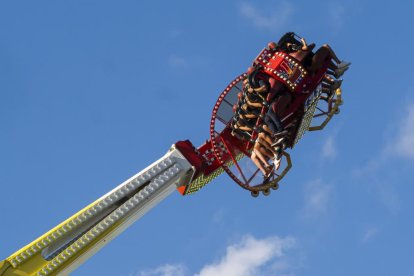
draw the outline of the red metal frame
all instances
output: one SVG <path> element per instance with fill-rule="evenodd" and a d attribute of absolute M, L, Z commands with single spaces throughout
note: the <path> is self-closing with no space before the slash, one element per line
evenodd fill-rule
<path fill-rule="evenodd" d="M 260 184 L 251 186 L 250 182 L 258 172 L 256 170 L 251 177 L 246 176 L 240 166 L 236 156 L 243 154 L 250 157 L 251 149 L 254 143 L 248 140 L 238 138 L 231 133 L 232 129 L 229 122 L 223 122 L 217 114 L 228 93 L 233 90 L 232 88 L 247 77 L 247 72 L 236 78 L 223 90 L 214 106 L 210 122 L 210 140 L 197 149 L 188 141 L 179 141 L 176 146 L 190 162 L 195 167 L 196 171 L 194 178 L 201 174 L 207 176 L 222 167 L 231 178 L 243 188 L 254 192 L 261 191 L 274 187 L 278 183 Z M 307 99 L 321 82 L 327 69 L 327 64 L 314 74 L 310 76 L 298 61 L 286 53 L 263 49 L 254 62 L 255 65 L 260 67 L 259 73 L 267 79 L 272 78 L 281 83 L 290 90 L 294 97 L 294 101 L 292 102 L 282 118 L 283 125 L 286 126 L 294 120 L 303 115 L 303 108 L 304 104 Z M 215 129 L 217 120 L 219 120 L 226 126 L 220 133 Z M 231 165 L 235 165 L 243 179 L 242 180 L 234 174 L 230 168 Z M 180 193 L 185 194 L 186 187 L 179 187 Z M 252 132 L 252 141 L 256 138 L 258 133 Z M 292 147 L 292 142 L 287 146 Z"/>
<path fill-rule="evenodd" d="M 312 75 L 309 74 L 297 60 L 286 53 L 264 49 L 258 56 L 254 62 L 256 66 L 261 66 L 259 71 L 261 75 L 267 78 L 273 78 L 277 81 L 282 82 L 290 91 L 294 97 L 294 100 L 281 119 L 284 126 L 299 118 L 303 115 L 303 110 L 304 104 L 307 99 L 321 82 L 327 69 L 326 63 L 319 71 Z M 210 125 L 210 136 L 213 149 L 218 161 L 229 176 L 242 187 L 251 191 L 258 191 L 270 188 L 274 183 L 251 186 L 250 182 L 254 175 L 250 177 L 246 177 L 239 165 L 235 157 L 241 152 L 250 157 L 250 152 L 253 145 L 251 141 L 238 139 L 231 134 L 231 128 L 229 124 L 220 134 L 215 130 L 215 126 L 217 118 L 217 113 L 224 99 L 231 90 L 232 87 L 245 78 L 248 74 L 243 74 L 232 81 L 220 95 L 214 107 Z M 227 165 L 231 161 L 239 171 L 242 179 L 236 176 Z M 218 141 L 224 144 L 226 148 L 226 153 L 221 148 Z M 257 137 L 257 133 L 254 130 L 251 137 L 253 140 Z M 293 139 L 289 143 L 289 147 L 293 146 Z"/>

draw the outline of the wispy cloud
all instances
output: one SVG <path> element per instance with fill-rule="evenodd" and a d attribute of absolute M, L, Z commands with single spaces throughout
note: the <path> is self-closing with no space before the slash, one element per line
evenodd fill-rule
<path fill-rule="evenodd" d="M 327 213 L 329 209 L 333 194 L 333 190 L 332 186 L 324 183 L 320 180 L 317 180 L 310 182 L 305 185 L 304 194 L 304 206 L 302 214 L 305 218 L 316 218 L 321 216 Z"/>
<path fill-rule="evenodd" d="M 366 243 L 372 240 L 378 234 L 379 230 L 377 227 L 373 226 L 366 228 L 363 233 L 361 240 L 364 243 Z"/>
<path fill-rule="evenodd" d="M 403 203 L 397 190 L 396 189 L 396 181 L 398 181 L 395 176 L 387 174 L 392 163 L 396 161 L 394 157 L 411 160 L 414 159 L 414 103 L 409 103 L 402 113 L 400 120 L 397 120 L 397 124 L 393 127 L 391 132 L 390 128 L 386 128 L 389 133 L 387 142 L 382 147 L 364 166 L 360 166 L 354 170 L 354 176 L 359 178 L 367 184 L 382 203 L 391 214 L 397 214 L 403 206 Z"/>
<path fill-rule="evenodd" d="M 358 178 L 360 182 L 370 189 L 370 194 L 375 195 L 377 198 L 383 205 L 389 213 L 393 214 L 397 214 L 400 210 L 402 206 L 402 201 L 398 193 L 395 188 L 395 180 L 393 177 L 389 177 L 384 171 L 388 170 L 385 167 L 389 164 L 387 160 L 388 159 L 384 153 L 382 155 L 368 162 L 366 166 L 354 170 L 354 176 Z"/>
<path fill-rule="evenodd" d="M 175 55 L 170 55 L 168 59 L 168 63 L 170 67 L 175 68 L 181 69 L 188 68 L 189 66 L 189 62 L 185 58 Z"/>
<path fill-rule="evenodd" d="M 398 156 L 406 158 L 414 158 L 414 104 L 410 104 L 407 108 L 403 118 L 400 122 L 397 132 L 397 136 L 390 146 L 389 144 L 388 150 L 391 151 Z"/>
<path fill-rule="evenodd" d="M 183 276 L 187 275 L 187 270 L 186 266 L 179 264 L 166 264 L 161 266 L 154 269 L 142 271 L 137 274 L 139 276 Z"/>
<path fill-rule="evenodd" d="M 171 29 L 170 31 L 169 29 L 168 36 L 168 37 L 172 39 L 176 39 L 183 35 L 185 33 L 180 29 Z"/>
<path fill-rule="evenodd" d="M 226 211 L 224 209 L 220 209 L 216 211 L 213 215 L 212 219 L 213 223 L 218 224 L 220 224 L 224 222 L 226 217 Z"/>
<path fill-rule="evenodd" d="M 294 11 L 293 6 L 290 2 L 282 2 L 277 8 L 277 10 L 259 9 L 249 3 L 243 2 L 240 7 L 240 11 L 241 15 L 252 22 L 257 28 L 269 30 L 273 31 L 277 31 L 285 27 Z"/>
<path fill-rule="evenodd" d="M 293 247 L 296 242 L 293 237 L 281 238 L 276 236 L 263 239 L 257 239 L 249 235 L 246 236 L 238 243 L 227 247 L 226 254 L 218 262 L 204 266 L 197 275 L 200 276 L 239 276 L 264 275 L 263 266 L 273 262 L 273 265 L 270 265 L 273 271 L 266 270 L 266 275 L 278 275 L 284 271 L 288 270 L 291 267 L 285 262 L 276 262 L 285 255 L 285 251 Z"/>
<path fill-rule="evenodd" d="M 335 143 L 335 137 L 333 136 L 329 136 L 326 140 L 322 148 L 322 157 L 329 159 L 334 159 L 337 155 L 337 151 Z"/>
<path fill-rule="evenodd" d="M 400 211 L 402 204 L 401 198 L 395 189 L 395 183 L 393 183 L 391 179 L 391 181 L 380 181 L 378 180 L 374 182 L 376 186 L 376 192 L 378 193 L 379 199 L 385 206 L 389 212 L 393 214 L 397 214 Z"/>
<path fill-rule="evenodd" d="M 410 159 L 414 159 L 414 103 L 410 103 L 406 108 L 400 119 L 397 123 L 393 130 L 395 134 L 389 136 L 387 143 L 383 147 L 374 158 L 369 161 L 366 166 L 356 171 L 358 174 L 367 173 L 373 173 L 381 169 L 386 166 L 388 161 L 390 157 L 397 157 Z"/>
<path fill-rule="evenodd" d="M 345 24 L 346 14 L 346 10 L 343 4 L 339 2 L 332 2 L 334 3 L 330 3 L 328 9 L 329 25 L 336 31 L 340 30 Z"/>

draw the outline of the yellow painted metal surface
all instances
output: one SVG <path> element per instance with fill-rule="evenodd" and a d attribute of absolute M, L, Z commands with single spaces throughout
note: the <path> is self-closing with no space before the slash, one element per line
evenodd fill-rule
<path fill-rule="evenodd" d="M 185 195 L 189 195 L 194 193 L 198 191 L 224 172 L 224 170 L 221 166 L 214 171 L 207 176 L 206 177 L 203 173 L 195 179 L 188 185 L 184 194 Z M 238 161 L 242 159 L 245 155 L 241 153 L 234 158 Z M 227 164 L 228 168 L 234 165 L 233 161 L 229 161 Z"/>
<path fill-rule="evenodd" d="M 36 275 L 42 268 L 55 265 L 53 263 L 57 264 L 57 261 L 53 259 L 49 261 L 45 260 L 41 255 L 42 251 L 69 231 L 75 228 L 89 217 L 92 216 L 91 209 L 101 201 L 97 200 L 49 231 L 10 256 L 3 262 L 6 269 L 0 269 L 0 276 L 17 275 Z"/>
<path fill-rule="evenodd" d="M 193 170 L 191 164 L 181 156 L 181 154 L 173 149 L 168 152 L 165 156 L 144 170 L 127 180 L 110 192 L 92 203 L 32 242 L 16 252 L 0 263 L 0 276 L 25 275 L 67 275 L 85 261 L 139 218 L 177 188 L 178 183 L 188 183 L 193 174 Z"/>

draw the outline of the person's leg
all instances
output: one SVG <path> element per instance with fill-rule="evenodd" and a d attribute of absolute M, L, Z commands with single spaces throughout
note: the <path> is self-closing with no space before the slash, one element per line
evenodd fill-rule
<path fill-rule="evenodd" d="M 332 76 L 333 74 L 334 76 L 335 72 L 336 68 L 337 70 L 337 64 L 335 64 L 332 60 L 331 58 L 328 63 L 327 70 L 329 70 L 333 72 Z"/>
<path fill-rule="evenodd" d="M 274 156 L 276 152 L 275 152 L 271 146 L 271 145 L 273 142 L 271 138 L 266 135 L 262 132 L 261 133 L 260 132 L 257 140 L 256 143 L 259 143 L 267 152 L 271 153 L 272 156 Z"/>
<path fill-rule="evenodd" d="M 264 124 L 262 126 L 262 130 L 268 135 L 273 135 L 274 133 L 269 127 L 268 125 Z"/>
<path fill-rule="evenodd" d="M 337 64 L 341 63 L 341 61 L 337 56 L 330 46 L 328 44 L 324 44 L 321 48 L 323 48 L 327 50 L 331 59 L 333 59 Z"/>
<path fill-rule="evenodd" d="M 333 65 L 332 61 L 328 66 L 328 68 L 332 69 L 334 71 L 334 75 L 337 79 L 338 78 L 343 75 L 344 72 L 348 69 L 351 64 L 350 62 L 341 61 L 337 56 L 330 46 L 327 44 L 325 44 L 321 47 L 323 47 L 328 51 L 331 58 L 332 59 L 337 63 Z"/>
<path fill-rule="evenodd" d="M 258 102 L 254 102 L 250 101 L 246 96 L 246 104 L 251 108 L 256 108 L 261 109 L 263 106 L 263 104 Z"/>
<path fill-rule="evenodd" d="M 317 71 L 324 63 L 328 61 L 328 69 L 332 70 L 333 74 L 334 72 L 335 77 L 338 77 L 344 73 L 348 68 L 350 64 L 349 62 L 343 62 L 339 59 L 335 53 L 328 44 L 324 44 L 323 46 L 318 49 L 312 59 L 312 63 L 308 70 L 313 73 Z M 336 62 L 336 64 L 332 62 L 332 60 Z"/>
<path fill-rule="evenodd" d="M 255 143 L 251 157 L 252 160 L 257 167 L 261 170 L 264 175 L 267 175 L 271 167 L 267 161 L 268 160 L 273 156 L 265 150 L 259 143 Z"/>
<path fill-rule="evenodd" d="M 327 61 L 331 59 L 329 50 L 328 49 L 328 48 L 322 46 L 316 51 L 312 58 L 312 62 L 308 69 L 309 72 L 310 70 L 310 73 L 314 73 L 321 68 L 323 64 Z"/>
<path fill-rule="evenodd" d="M 260 143 L 256 142 L 256 145 L 255 145 L 264 159 L 261 159 L 263 163 L 269 166 L 268 162 L 266 161 L 273 157 L 273 153 L 269 151 L 263 146 Z"/>
<path fill-rule="evenodd" d="M 248 126 L 243 124 L 239 121 L 237 121 L 235 125 L 234 125 L 236 129 L 238 129 L 249 132 L 252 132 L 253 130 L 252 128 Z"/>
<path fill-rule="evenodd" d="M 270 136 L 263 132 L 261 132 L 260 134 L 259 132 L 258 138 L 266 142 L 269 146 L 270 148 L 270 146 L 273 142 L 273 141 L 270 137 Z"/>
<path fill-rule="evenodd" d="M 264 167 L 260 161 L 256 153 L 256 151 L 253 151 L 251 157 L 252 162 L 256 165 L 256 167 L 264 174 L 262 175 L 267 175 L 268 172 Z"/>
<path fill-rule="evenodd" d="M 251 113 L 248 113 L 244 114 L 240 114 L 240 118 L 245 119 L 251 119 L 258 118 L 258 115 Z"/>

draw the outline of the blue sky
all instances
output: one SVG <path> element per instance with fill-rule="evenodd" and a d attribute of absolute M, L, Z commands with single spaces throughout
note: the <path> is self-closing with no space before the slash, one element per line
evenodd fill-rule
<path fill-rule="evenodd" d="M 233 78 L 244 71 L 266 43 L 278 39 L 285 31 L 294 31 L 319 45 L 329 43 L 341 58 L 352 62 L 352 67 L 344 76 L 343 90 L 345 103 L 341 112 L 323 132 L 308 133 L 292 153 L 294 167 L 279 189 L 268 197 L 253 198 L 224 175 L 193 196 L 183 197 L 176 193 L 168 198 L 77 270 L 72 275 L 117 275 L 122 276 L 191 275 L 414 275 L 412 256 L 414 223 L 412 218 L 413 204 L 414 134 L 413 55 L 408 52 L 414 45 L 411 27 L 413 6 L 409 1 L 202 1 L 4 1 L 0 2 L 0 183 L 1 187 L 0 260 L 6 257 L 163 155 L 174 142 L 188 138 L 197 146 L 208 138 L 210 114 L 218 95 Z"/>

